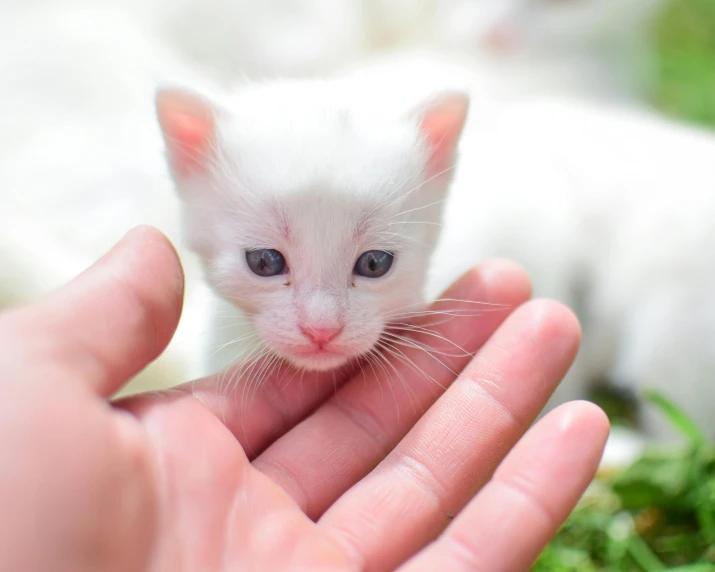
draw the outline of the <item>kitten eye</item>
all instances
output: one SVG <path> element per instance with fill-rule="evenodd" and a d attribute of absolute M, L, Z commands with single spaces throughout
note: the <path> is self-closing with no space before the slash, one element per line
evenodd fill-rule
<path fill-rule="evenodd" d="M 353 270 L 355 274 L 369 278 L 378 278 L 384 276 L 390 269 L 394 259 L 394 254 L 387 252 L 378 250 L 374 250 L 363 253 L 358 259 Z"/>
<path fill-rule="evenodd" d="M 246 258 L 249 268 L 257 275 L 261 277 L 269 277 L 279 275 L 285 270 L 286 264 L 284 256 L 276 250 L 272 249 L 259 249 L 246 251 Z"/>

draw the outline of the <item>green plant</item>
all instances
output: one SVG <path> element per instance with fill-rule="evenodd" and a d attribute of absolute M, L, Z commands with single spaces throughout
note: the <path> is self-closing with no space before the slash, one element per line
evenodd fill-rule
<path fill-rule="evenodd" d="M 654 29 L 654 40 L 657 57 L 656 81 L 653 97 L 654 104 L 667 113 L 700 124 L 715 126 L 715 0 L 671 0 L 658 20 Z"/>
<path fill-rule="evenodd" d="M 715 570 L 715 444 L 708 442 L 697 427 L 680 408 L 661 394 L 649 393 L 646 397 L 688 441 L 685 447 L 649 451 L 631 466 L 614 475 L 597 479 L 574 512 L 535 565 L 534 571 L 591 571 L 626 572 L 637 571 L 702 572 Z"/>

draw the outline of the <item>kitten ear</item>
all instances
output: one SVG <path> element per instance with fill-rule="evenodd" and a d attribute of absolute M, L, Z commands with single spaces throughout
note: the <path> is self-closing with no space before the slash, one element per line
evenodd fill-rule
<path fill-rule="evenodd" d="M 466 120 L 469 106 L 469 97 L 462 93 L 447 93 L 429 101 L 418 109 L 416 114 L 420 122 L 420 129 L 426 140 L 430 153 L 428 161 L 427 172 L 427 177 L 435 177 L 451 168 L 455 159 L 457 146 Z"/>
<path fill-rule="evenodd" d="M 215 137 L 215 110 L 213 106 L 198 95 L 176 88 L 163 88 L 158 90 L 156 97 L 156 108 L 158 119 L 166 144 L 171 168 L 177 175 L 184 177 L 201 172 L 207 167 Z"/>

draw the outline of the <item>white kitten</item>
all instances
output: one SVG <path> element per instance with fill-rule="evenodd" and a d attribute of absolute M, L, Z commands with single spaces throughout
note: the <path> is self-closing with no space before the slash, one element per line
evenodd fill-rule
<path fill-rule="evenodd" d="M 400 115 L 382 112 L 378 98 L 371 100 L 348 84 L 337 82 L 282 83 L 245 87 L 227 99 L 208 101 L 181 91 L 165 90 L 158 98 L 158 115 L 166 137 L 170 165 L 183 202 L 188 244 L 202 256 L 207 277 L 217 293 L 245 311 L 260 340 L 271 352 L 309 370 L 333 369 L 372 350 L 390 317 L 421 302 L 424 282 L 452 169 L 456 144 L 466 115 L 466 98 L 457 95 L 447 96 Z M 233 336 L 218 316 L 216 330 L 218 336 Z M 235 359 L 237 352 L 230 349 L 217 363 L 224 366 L 226 355 Z"/>

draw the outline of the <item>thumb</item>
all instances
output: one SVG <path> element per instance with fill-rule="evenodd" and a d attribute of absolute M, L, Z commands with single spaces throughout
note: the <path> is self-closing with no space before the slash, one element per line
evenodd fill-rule
<path fill-rule="evenodd" d="M 36 378 L 52 377 L 52 383 L 60 383 L 58 378 L 69 378 L 74 383 L 85 383 L 101 396 L 110 396 L 164 350 L 173 335 L 181 314 L 184 284 L 183 272 L 176 252 L 166 237 L 154 228 L 140 227 L 127 234 L 111 251 L 69 284 L 41 301 L 0 316 L 0 347 L 7 349 L 0 357 L 0 370 L 5 381 L 31 382 Z"/>

